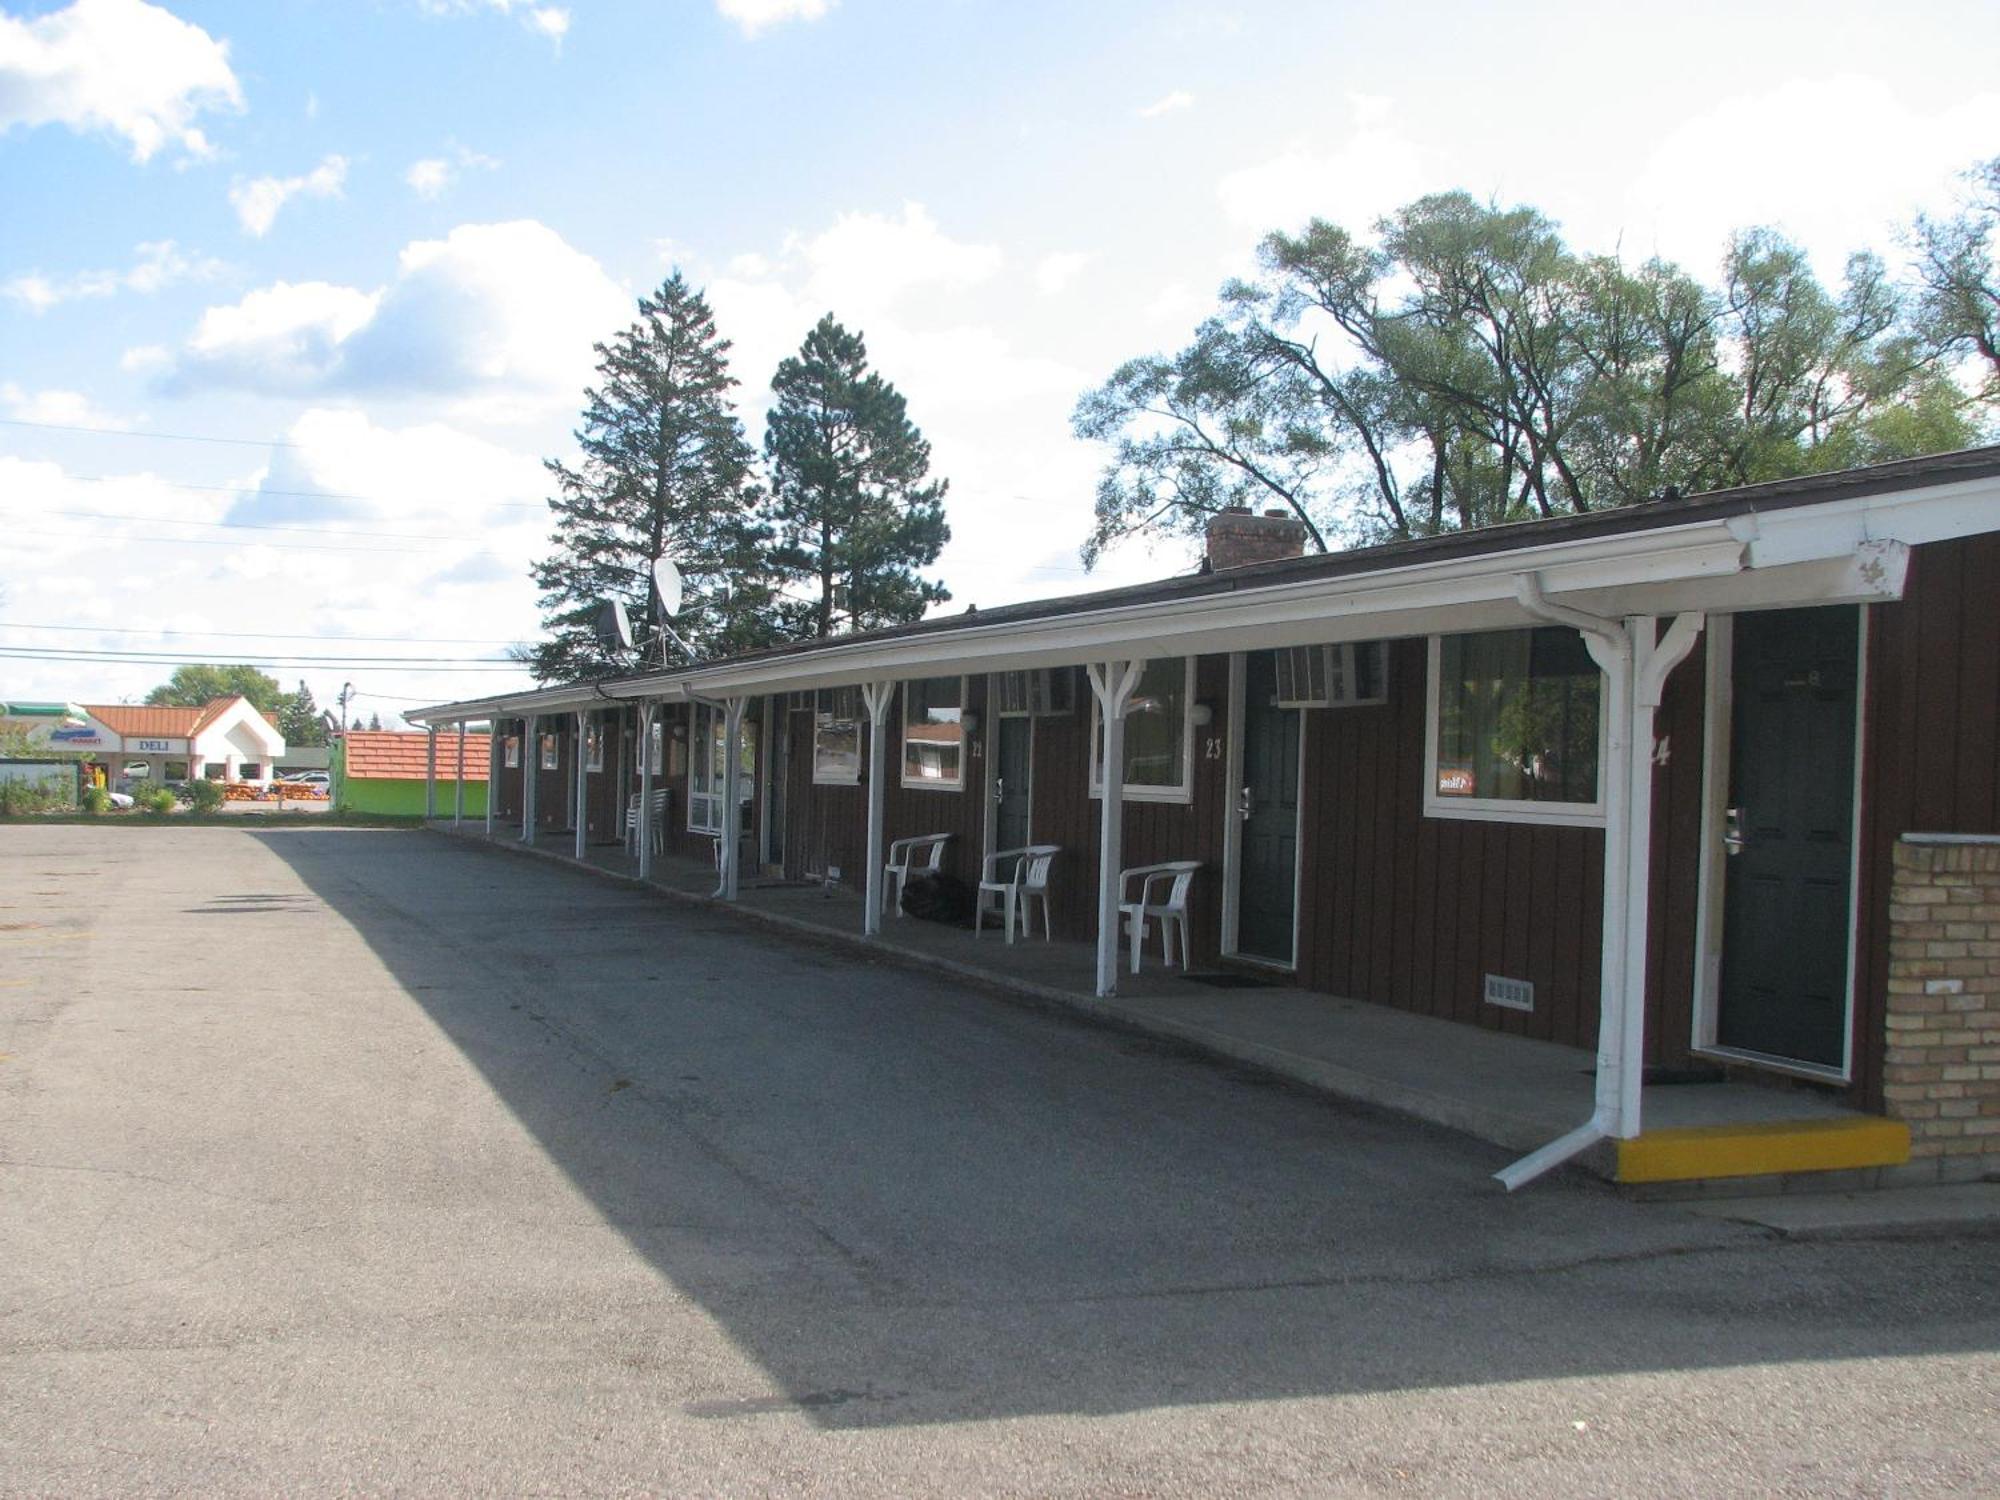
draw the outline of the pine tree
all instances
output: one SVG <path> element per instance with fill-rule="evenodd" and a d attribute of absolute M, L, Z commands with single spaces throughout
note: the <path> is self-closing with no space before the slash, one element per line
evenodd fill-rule
<path fill-rule="evenodd" d="M 327 739 L 325 724 L 312 693 L 305 681 L 300 680 L 296 692 L 284 698 L 278 706 L 278 726 L 289 748 L 325 745 Z"/>
<path fill-rule="evenodd" d="M 820 636 L 917 620 L 929 604 L 950 598 L 948 590 L 919 576 L 918 569 L 934 563 L 950 533 L 942 509 L 947 482 L 927 480 L 931 447 L 907 417 L 905 399 L 869 366 L 865 344 L 827 314 L 807 336 L 797 356 L 783 360 L 771 385 L 778 401 L 769 412 L 765 445 L 771 491 L 765 513 L 776 535 L 768 565 L 789 596 L 775 607 L 789 636 Z"/>
<path fill-rule="evenodd" d="M 673 558 L 688 586 L 687 602 L 673 625 L 699 654 L 765 643 L 770 628 L 762 610 L 769 594 L 759 578 L 753 454 L 730 402 L 729 342 L 719 336 L 706 300 L 677 271 L 650 297 L 640 299 L 638 320 L 607 344 L 597 344 L 599 384 L 588 391 L 576 437 L 583 456 L 577 468 L 552 459 L 545 464 L 555 481 L 553 554 L 532 567 L 550 637 L 524 654 L 539 681 L 572 681 L 631 665 L 614 659 L 595 638 L 593 624 L 606 597 L 622 600 L 644 647 L 658 642 L 650 569 L 662 555 Z"/>

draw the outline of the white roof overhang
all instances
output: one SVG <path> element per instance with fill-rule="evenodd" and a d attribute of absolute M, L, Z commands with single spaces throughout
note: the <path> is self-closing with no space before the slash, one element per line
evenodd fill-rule
<path fill-rule="evenodd" d="M 411 718 L 436 722 L 575 706 L 612 699 L 720 698 L 921 677 L 1531 626 L 1542 622 L 1520 603 L 1520 579 L 1535 574 L 1545 599 L 1604 617 L 1709 613 L 1888 600 L 1902 596 L 1910 546 L 2000 528 L 2000 479 L 1978 479 L 1635 529 L 1388 564 L 1371 570 L 1293 578 L 1151 599 L 1112 598 L 1094 607 L 1087 598 L 1060 612 L 849 640 L 576 688 L 425 710 Z"/>

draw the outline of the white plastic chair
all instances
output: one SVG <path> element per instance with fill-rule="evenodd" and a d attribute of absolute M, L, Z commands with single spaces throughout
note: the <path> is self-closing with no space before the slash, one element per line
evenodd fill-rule
<path fill-rule="evenodd" d="M 907 880 L 914 874 L 935 874 L 940 870 L 945 846 L 953 836 L 947 833 L 917 836 L 893 841 L 889 846 L 885 871 L 883 897 L 897 917 L 903 916 L 902 895 Z"/>
<path fill-rule="evenodd" d="M 1031 900 L 1041 898 L 1046 940 L 1052 941 L 1052 926 L 1048 901 L 1049 876 L 1054 857 L 1060 852 L 1060 845 L 1039 845 L 997 852 L 985 860 L 975 908 L 975 939 L 980 935 L 989 894 L 999 897 L 1006 943 L 1013 944 L 1017 911 L 1021 936 L 1032 936 Z M 1010 873 L 1003 879 L 999 872 L 1012 860 Z"/>
<path fill-rule="evenodd" d="M 641 802 L 644 794 L 634 793 L 628 799 L 625 823 L 625 843 L 627 851 L 636 857 L 642 832 L 650 838 L 652 853 L 663 852 L 664 836 L 663 831 L 670 788 L 655 788 L 651 793 L 651 800 L 642 815 Z"/>
<path fill-rule="evenodd" d="M 1199 861 L 1174 861 L 1122 870 L 1120 878 L 1120 910 L 1131 946 L 1130 972 L 1139 973 L 1147 921 L 1157 919 L 1160 924 L 1163 965 L 1173 967 L 1173 934 L 1178 930 L 1181 968 L 1189 968 L 1191 948 L 1188 911 L 1188 901 L 1192 879 L 1201 866 Z M 1138 896 L 1133 900 L 1130 889 L 1134 880 L 1139 881 Z"/>

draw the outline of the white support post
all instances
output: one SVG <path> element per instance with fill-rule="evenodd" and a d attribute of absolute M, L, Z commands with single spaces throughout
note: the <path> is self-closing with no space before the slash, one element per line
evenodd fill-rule
<path fill-rule="evenodd" d="M 454 829 L 463 825 L 465 806 L 466 745 L 466 726 L 463 720 L 456 725 L 457 741 L 456 768 L 453 815 Z"/>
<path fill-rule="evenodd" d="M 870 722 L 869 772 L 866 814 L 866 851 L 864 936 L 879 936 L 881 929 L 881 908 L 885 878 L 884 859 L 884 829 L 886 794 L 886 724 L 894 696 L 894 681 L 863 683 L 861 691 Z"/>
<path fill-rule="evenodd" d="M 650 878 L 652 867 L 652 825 L 651 810 L 653 797 L 652 734 L 656 709 L 650 700 L 642 700 L 639 706 L 637 742 L 641 768 L 641 784 L 638 825 L 638 859 L 639 875 L 642 880 Z"/>
<path fill-rule="evenodd" d="M 540 715 L 529 715 L 523 721 L 523 741 L 521 763 L 523 789 L 521 842 L 532 844 L 535 836 L 538 785 L 540 772 L 539 729 Z"/>
<path fill-rule="evenodd" d="M 581 863 L 586 857 L 587 823 L 587 775 L 586 762 L 587 710 L 577 710 L 574 716 L 575 720 L 574 750 L 575 762 L 573 801 L 574 843 L 574 858 Z"/>
<path fill-rule="evenodd" d="M 427 820 L 435 820 L 437 813 L 436 784 L 437 758 L 437 728 L 434 723 L 427 726 L 425 816 Z"/>
<path fill-rule="evenodd" d="M 743 717 L 749 699 L 739 696 L 724 700 L 725 744 L 725 763 L 723 783 L 722 842 L 719 853 L 720 881 L 717 894 L 727 900 L 736 901 L 740 888 L 739 868 L 742 831 L 741 804 L 741 737 Z"/>
<path fill-rule="evenodd" d="M 1099 709 L 1102 781 L 1097 950 L 1095 995 L 1100 998 L 1115 997 L 1118 960 L 1120 884 L 1122 862 L 1123 773 L 1125 720 L 1130 699 L 1144 668 L 1142 662 L 1113 660 L 1087 666 L 1089 681 Z"/>
<path fill-rule="evenodd" d="M 1607 677 L 1605 755 L 1599 771 L 1606 814 L 1600 976 L 1600 1024 L 1593 1115 L 1584 1124 L 1495 1174 L 1511 1192 L 1603 1139 L 1635 1139 L 1642 1131 L 1645 993 L 1650 933 L 1651 822 L 1655 717 L 1669 673 L 1688 655 L 1704 626 L 1702 614 L 1679 614 L 1656 644 L 1656 618 L 1634 615 L 1617 622 L 1551 603 L 1543 595 L 1537 575 L 1523 575 L 1517 595 L 1534 616 L 1579 629 L 1590 655 Z"/>
<path fill-rule="evenodd" d="M 486 836 L 490 842 L 495 832 L 497 813 L 497 788 L 501 766 L 502 738 L 499 719 L 495 717 L 488 723 L 489 751 L 489 760 L 485 794 L 484 824 Z"/>

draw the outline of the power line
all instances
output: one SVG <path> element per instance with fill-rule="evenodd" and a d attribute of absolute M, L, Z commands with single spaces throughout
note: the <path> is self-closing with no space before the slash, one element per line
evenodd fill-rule
<path fill-rule="evenodd" d="M 42 516 L 57 516 L 142 523 L 208 527 L 218 529 L 263 531 L 400 540 L 459 542 L 468 538 L 448 534 L 428 533 L 404 533 L 222 520 L 214 521 L 162 516 L 149 516 L 76 509 L 37 513 Z"/>
<path fill-rule="evenodd" d="M 46 430 L 131 438 L 141 438 L 252 447 L 297 449 L 304 445 L 288 441 L 273 439 L 257 440 L 130 429 L 108 428 L 32 421 L 23 419 L 0 419 L 0 425 Z"/>
<path fill-rule="evenodd" d="M 518 665 L 501 658 L 474 658 L 435 656 L 401 656 L 329 655 L 301 652 L 270 652 L 265 654 L 275 659 L 293 660 L 306 663 L 351 662 L 369 666 L 427 664 L 467 665 L 480 664 Z M 57 652 L 74 657 L 117 657 L 173 661 L 181 660 L 185 653 L 148 651 L 135 648 L 95 648 L 76 646 L 41 647 L 0 645 L 0 656 L 19 656 L 41 651 Z"/>
<path fill-rule="evenodd" d="M 407 549 L 392 547 L 344 546 L 338 544 L 258 542 L 258 546 L 281 551 L 336 552 L 388 555 L 407 555 Z M 216 547 L 241 547 L 249 544 L 229 539 L 156 536 L 144 536 L 121 533 L 110 539 L 149 546 L 164 545 L 194 545 Z M 10 531 L 9 536 L 72 542 L 104 541 L 108 539 L 84 533 L 43 532 L 30 530 Z"/>
<path fill-rule="evenodd" d="M 158 636 L 172 638 L 196 638 L 339 641 L 422 645 L 443 644 L 508 645 L 516 644 L 512 638 L 421 638 L 394 636 L 330 635 L 326 632 L 294 633 L 239 631 L 184 631 L 138 627 L 109 627 L 67 624 L 40 624 L 0 621 L 0 629 L 12 629 L 120 635 Z"/>
<path fill-rule="evenodd" d="M 525 675 L 528 670 L 525 664 L 496 662 L 482 665 L 398 666 L 368 661 L 344 661 L 337 659 L 305 661 L 274 658 L 206 658 L 194 656 L 169 657 L 176 666 L 249 667 L 273 671 L 309 671 L 344 672 L 379 671 L 407 675 Z M 160 670 L 167 664 L 161 660 L 108 656 L 79 656 L 56 652 L 48 653 L 0 653 L 0 661 L 141 666 Z"/>
<path fill-rule="evenodd" d="M 293 498 L 350 500 L 382 505 L 409 503 L 404 500 L 351 492 L 281 489 L 259 486 L 203 484 L 165 479 L 155 475 L 94 475 L 66 474 L 67 478 L 80 482 L 115 484 L 147 479 L 167 487 L 201 492 L 224 493 L 257 497 L 274 496 Z M 491 508 L 542 510 L 547 508 L 547 502 L 517 502 L 491 501 L 485 503 Z"/>

